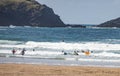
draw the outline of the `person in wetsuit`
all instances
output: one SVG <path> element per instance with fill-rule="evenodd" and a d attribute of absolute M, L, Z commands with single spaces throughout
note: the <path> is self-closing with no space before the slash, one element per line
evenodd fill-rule
<path fill-rule="evenodd" d="M 21 55 L 24 55 L 26 50 L 24 47 L 22 51 L 21 50 Z"/>
<path fill-rule="evenodd" d="M 12 51 L 13 56 L 15 54 L 16 50 L 14 48 Z"/>

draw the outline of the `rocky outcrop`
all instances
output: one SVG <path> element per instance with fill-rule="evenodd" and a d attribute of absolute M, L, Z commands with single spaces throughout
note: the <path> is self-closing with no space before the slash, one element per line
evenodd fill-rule
<path fill-rule="evenodd" d="M 59 16 L 55 14 L 53 10 L 45 5 L 41 5 L 41 4 L 34 0 L 0 0 L 0 26 L 7 26 L 11 25 L 20 26 L 32 26 L 47 27 L 64 27 L 65 25 L 61 20 Z"/>
<path fill-rule="evenodd" d="M 99 25 L 96 26 L 98 27 L 116 27 L 120 28 L 120 18 L 116 18 L 118 19 L 114 19 L 106 22 Z"/>

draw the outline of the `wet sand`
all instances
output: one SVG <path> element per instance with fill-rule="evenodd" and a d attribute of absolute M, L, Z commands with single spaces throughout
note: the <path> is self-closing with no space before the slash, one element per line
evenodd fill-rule
<path fill-rule="evenodd" d="M 81 66 L 61 66 L 45 65 L 29 64 L 0 64 L 0 76 L 120 76 L 120 68 L 116 68 L 104 67 L 89 67 L 87 66 L 88 67 L 83 66 L 85 67 Z"/>

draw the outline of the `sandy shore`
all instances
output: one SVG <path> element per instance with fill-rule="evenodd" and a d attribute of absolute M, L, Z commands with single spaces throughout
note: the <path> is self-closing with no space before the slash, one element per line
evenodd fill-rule
<path fill-rule="evenodd" d="M 0 76 L 120 76 L 120 68 L 111 68 L 95 67 L 89 67 L 73 66 L 53 66 L 43 65 L 39 65 L 23 64 L 0 64 Z"/>

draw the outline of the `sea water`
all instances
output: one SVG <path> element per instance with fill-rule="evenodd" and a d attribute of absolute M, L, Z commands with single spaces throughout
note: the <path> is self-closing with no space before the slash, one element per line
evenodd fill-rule
<path fill-rule="evenodd" d="M 111 63 L 111 65 L 115 65 L 120 66 L 120 29 L 118 28 L 66 28 L 53 28 L 43 27 L 45 28 L 39 27 L 17 27 L 17 26 L 12 28 L 10 27 L 0 27 L 0 52 L 1 60 L 0 62 L 5 62 L 4 60 L 5 56 L 6 58 L 14 58 L 18 63 L 20 59 L 16 59 L 19 58 L 29 58 L 33 59 L 28 61 L 29 62 L 34 63 L 34 60 L 36 64 L 38 61 L 42 63 L 43 62 L 47 62 L 45 63 L 50 64 L 50 62 L 56 64 L 61 64 L 78 65 L 83 63 L 81 62 L 85 62 L 82 64 L 86 64 L 89 62 L 90 65 L 94 64 L 95 66 L 96 62 L 98 64 L 102 62 L 103 63 L 99 65 L 105 65 L 103 64 L 110 65 L 107 63 Z M 86 51 L 87 50 L 91 51 L 93 52 L 89 54 L 91 55 L 84 55 L 86 54 L 82 52 L 82 50 Z M 24 57 L 23 55 L 22 57 L 21 52 L 24 47 L 26 49 Z M 15 55 L 12 55 L 12 51 L 13 47 L 16 51 Z M 73 55 L 74 51 L 78 51 L 78 54 L 80 55 Z M 64 55 L 62 51 L 69 53 L 67 54 L 69 55 Z M 11 59 L 7 60 L 9 61 Z"/>

